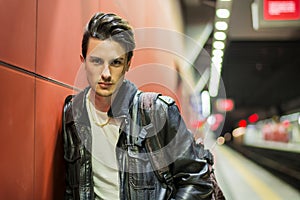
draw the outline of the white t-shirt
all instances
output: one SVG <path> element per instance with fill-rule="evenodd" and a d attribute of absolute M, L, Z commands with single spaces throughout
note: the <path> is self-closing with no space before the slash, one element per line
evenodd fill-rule
<path fill-rule="evenodd" d="M 116 153 L 115 149 L 119 136 L 119 130 L 120 124 L 118 120 L 112 119 L 109 120 L 107 114 L 107 113 L 96 110 L 93 104 L 89 99 L 89 92 L 86 98 L 86 105 L 91 125 L 92 139 L 92 163 L 94 186 L 94 191 L 96 195 L 103 199 L 108 200 L 119 199 L 119 173 L 116 158 Z M 96 124 L 95 121 L 99 124 L 103 124 L 107 122 L 108 119 L 110 123 L 102 127 Z"/>

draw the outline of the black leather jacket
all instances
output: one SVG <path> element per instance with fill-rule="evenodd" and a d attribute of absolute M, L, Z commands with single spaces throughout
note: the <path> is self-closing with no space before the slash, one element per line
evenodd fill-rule
<path fill-rule="evenodd" d="M 171 98 L 161 96 L 157 99 L 152 111 L 155 127 L 157 135 L 153 136 L 146 136 L 145 129 L 146 125 L 139 111 L 135 111 L 135 107 L 137 93 L 137 89 L 133 84 L 125 80 L 107 115 L 122 119 L 119 137 L 116 150 L 119 169 L 120 191 L 120 199 L 125 200 L 142 200 L 187 199 L 191 200 L 198 199 L 211 199 L 211 194 L 213 191 L 213 185 L 209 179 L 209 169 L 207 161 L 204 158 L 204 151 L 203 146 L 195 144 L 193 136 L 187 129 L 180 115 L 177 107 Z M 85 99 L 88 88 L 73 98 L 68 97 L 64 106 L 63 117 L 64 155 L 66 163 L 66 186 L 65 199 L 82 199 L 87 200 L 94 199 L 92 162 L 91 155 L 91 128 L 86 107 Z M 164 179 L 159 172 L 165 172 L 161 169 L 166 169 L 169 174 L 168 179 Z M 163 148 L 163 153 L 156 151 Z M 155 165 L 156 170 L 153 169 Z"/>

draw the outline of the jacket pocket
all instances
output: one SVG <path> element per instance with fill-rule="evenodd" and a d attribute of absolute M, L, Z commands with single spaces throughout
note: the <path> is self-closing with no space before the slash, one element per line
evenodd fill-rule
<path fill-rule="evenodd" d="M 129 175 L 129 182 L 132 188 L 136 189 L 137 190 L 148 190 L 155 189 L 156 182 L 156 178 L 154 172 L 153 172 L 151 164 L 148 157 L 148 154 L 139 152 L 138 147 L 134 146 L 128 150 L 128 155 L 129 161 L 128 165 Z"/>
<path fill-rule="evenodd" d="M 156 199 L 157 188 L 158 184 L 157 181 L 158 181 L 153 171 L 147 154 L 146 153 L 142 153 L 139 151 L 139 147 L 135 146 L 128 148 L 128 174 L 130 197 L 132 199 Z"/>

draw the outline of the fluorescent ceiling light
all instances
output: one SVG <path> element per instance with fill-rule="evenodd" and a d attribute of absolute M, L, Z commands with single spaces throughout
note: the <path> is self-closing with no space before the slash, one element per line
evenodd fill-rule
<path fill-rule="evenodd" d="M 219 21 L 215 23 L 215 28 L 218 30 L 227 30 L 228 28 L 228 24 L 226 22 L 222 21 Z"/>
<path fill-rule="evenodd" d="M 217 40 L 225 40 L 226 38 L 226 34 L 223 32 L 217 31 L 219 32 L 215 32 L 214 34 L 214 38 Z"/>
<path fill-rule="evenodd" d="M 211 97 L 216 97 L 218 94 L 219 84 L 221 76 L 221 71 L 222 65 L 220 64 L 212 64 L 211 67 L 211 74 L 209 82 L 209 93 Z"/>
<path fill-rule="evenodd" d="M 202 113 L 203 117 L 208 117 L 211 113 L 211 109 L 210 96 L 208 91 L 203 91 L 201 94 L 202 109 Z"/>
<path fill-rule="evenodd" d="M 216 16 L 220 18 L 228 18 L 230 15 L 230 11 L 227 9 L 217 9 L 216 12 Z"/>
<path fill-rule="evenodd" d="M 223 63 L 213 63 L 211 66 L 212 70 L 210 71 L 216 73 L 219 75 L 221 74 L 222 64 Z"/>
<path fill-rule="evenodd" d="M 215 49 L 224 49 L 225 47 L 225 46 L 224 42 L 220 41 L 214 41 L 213 46 Z"/>
<path fill-rule="evenodd" d="M 223 60 L 222 57 L 214 56 L 215 57 L 211 57 L 213 58 L 211 59 L 214 64 L 218 64 L 222 63 Z"/>
<path fill-rule="evenodd" d="M 222 50 L 218 49 L 214 49 L 212 52 L 213 56 L 217 56 L 221 57 L 225 54 L 224 53 Z"/>

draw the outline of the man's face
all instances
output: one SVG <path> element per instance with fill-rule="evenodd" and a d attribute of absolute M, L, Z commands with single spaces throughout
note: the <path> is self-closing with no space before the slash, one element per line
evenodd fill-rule
<path fill-rule="evenodd" d="M 129 69 L 129 64 L 127 61 L 127 55 L 123 47 L 118 43 L 110 39 L 105 40 L 101 40 L 93 38 L 90 38 L 89 41 L 85 63 L 85 67 L 88 81 L 91 87 L 97 95 L 104 97 L 109 97 L 118 89 L 122 82 L 124 78 L 125 72 Z"/>

